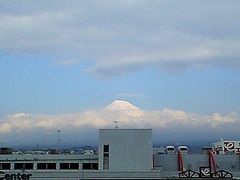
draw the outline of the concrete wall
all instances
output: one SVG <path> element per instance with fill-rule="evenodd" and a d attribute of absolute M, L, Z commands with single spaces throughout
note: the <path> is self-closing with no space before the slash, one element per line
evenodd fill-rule
<path fill-rule="evenodd" d="M 103 145 L 109 145 L 109 170 L 112 171 L 148 171 L 153 168 L 152 153 L 152 129 L 100 129 L 99 132 L 100 143 L 99 146 L 99 169 L 103 169 Z"/>
<path fill-rule="evenodd" d="M 177 155 L 173 154 L 174 155 L 168 154 L 157 154 L 155 155 L 154 156 L 154 168 L 155 170 L 159 170 L 164 173 L 167 175 L 164 176 L 168 176 L 167 174 L 177 174 L 178 172 L 178 160 Z M 225 170 L 231 172 L 235 175 L 239 176 L 240 174 L 240 156 L 238 155 L 217 155 L 216 154 L 215 159 L 217 166 L 217 170 Z M 208 155 L 204 154 L 196 154 L 190 155 L 192 154 L 185 154 L 187 155 L 183 155 L 183 159 L 184 165 L 185 170 L 193 170 L 199 172 L 199 167 L 202 166 L 209 166 L 208 159 Z"/>

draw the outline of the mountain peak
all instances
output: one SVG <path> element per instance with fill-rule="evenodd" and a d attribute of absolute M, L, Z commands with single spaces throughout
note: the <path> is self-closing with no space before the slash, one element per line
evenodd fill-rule
<path fill-rule="evenodd" d="M 106 109 L 114 111 L 125 110 L 140 110 L 139 108 L 128 102 L 123 100 L 116 100 L 114 101 L 107 106 L 106 105 Z"/>

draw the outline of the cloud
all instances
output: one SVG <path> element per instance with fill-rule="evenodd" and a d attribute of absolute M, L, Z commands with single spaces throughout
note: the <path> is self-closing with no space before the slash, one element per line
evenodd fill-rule
<path fill-rule="evenodd" d="M 63 0 L 60 4 L 58 0 L 39 2 L 20 1 L 15 0 L 10 2 L 6 1 L 0 1 L 0 50 L 10 53 L 14 52 L 23 53 L 45 54 L 58 59 L 68 59 L 58 62 L 61 64 L 75 64 L 77 59 L 82 62 L 91 61 L 87 71 L 99 76 L 106 77 L 123 75 L 146 67 L 169 72 L 181 72 L 188 68 L 217 67 L 222 67 L 239 68 L 240 64 L 239 57 L 240 39 L 240 32 L 238 31 L 240 24 L 236 17 L 240 16 L 239 6 L 240 2 L 236 1 L 229 2 L 223 1 L 218 3 L 206 1 L 165 1 L 143 0 L 139 1 L 125 0 L 119 2 L 106 0 L 100 2 L 96 1 L 89 1 Z"/>
<path fill-rule="evenodd" d="M 16 134 L 20 135 L 25 134 L 32 134 L 26 139 L 30 139 L 35 136 L 41 136 L 53 132 L 58 129 L 60 129 L 69 134 L 76 132 L 85 138 L 87 134 L 86 129 L 96 130 L 100 128 L 110 128 L 114 127 L 114 121 L 118 121 L 120 128 L 152 128 L 163 133 L 163 131 L 165 136 L 172 136 L 172 133 L 179 134 L 186 139 L 193 138 L 202 140 L 203 137 L 200 137 L 196 134 L 204 132 L 211 133 L 207 138 L 219 137 L 217 138 L 224 137 L 235 136 L 239 134 L 240 123 L 238 114 L 233 112 L 226 115 L 222 115 L 219 113 L 215 113 L 211 115 L 205 115 L 187 112 L 179 110 L 166 109 L 150 111 L 143 110 L 125 101 L 117 100 L 105 107 L 94 111 L 87 111 L 78 113 L 60 114 L 51 115 L 41 114 L 30 114 L 20 113 L 9 115 L 5 118 L 1 120 L 0 127 L 0 134 L 7 136 Z"/>
<path fill-rule="evenodd" d="M 3 134 L 11 132 L 11 124 L 9 123 L 1 123 L 0 128 L 0 134 Z"/>

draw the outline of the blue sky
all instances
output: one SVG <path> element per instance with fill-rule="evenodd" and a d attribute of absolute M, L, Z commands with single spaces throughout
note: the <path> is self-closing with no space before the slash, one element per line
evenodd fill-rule
<path fill-rule="evenodd" d="M 24 55 L 17 54 L 1 53 L 2 64 L 0 68 L 1 72 L 1 116 L 17 112 L 45 113 L 74 112 L 89 109 L 95 109 L 103 106 L 116 99 L 121 99 L 129 101 L 144 109 L 155 109 L 168 108 L 179 109 L 192 112 L 208 114 L 216 112 L 220 112 L 224 114 L 233 111 L 240 111 L 239 101 L 240 83 L 240 72 L 238 69 L 218 68 L 190 69 L 180 73 L 171 74 L 155 70 L 147 67 L 140 70 L 117 77 L 110 77 L 105 79 L 99 78 L 84 71 L 89 65 L 85 63 L 74 65 L 64 66 L 57 64 L 48 57 Z"/>
<path fill-rule="evenodd" d="M 240 30 L 240 21 L 236 18 L 240 16 L 240 2 L 223 0 L 217 1 L 174 1 L 156 0 L 88 1 L 62 0 L 44 1 L 8 1 L 2 0 L 0 4 L 0 130 L 5 136 L 5 132 L 12 134 L 21 133 L 9 117 L 23 117 L 27 114 L 39 118 L 38 114 L 53 115 L 57 120 L 61 114 L 81 113 L 91 111 L 97 111 L 117 99 L 128 101 L 146 112 L 157 110 L 170 109 L 176 114 L 178 110 L 186 113 L 190 116 L 205 118 L 214 117 L 214 113 L 221 115 L 221 122 L 234 122 L 232 126 L 239 126 L 240 98 Z M 26 113 L 19 116 L 13 116 L 20 113 Z M 97 112 L 96 119 L 101 117 Z M 105 120 L 110 118 L 104 116 Z"/>

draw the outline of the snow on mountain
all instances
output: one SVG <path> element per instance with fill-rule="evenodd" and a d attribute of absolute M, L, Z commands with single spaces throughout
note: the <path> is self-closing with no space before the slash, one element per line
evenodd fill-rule
<path fill-rule="evenodd" d="M 105 109 L 112 111 L 131 111 L 129 110 L 134 111 L 140 111 L 140 108 L 137 107 L 130 103 L 126 101 L 120 100 L 116 100 L 112 102 L 112 103 L 105 107 Z"/>

